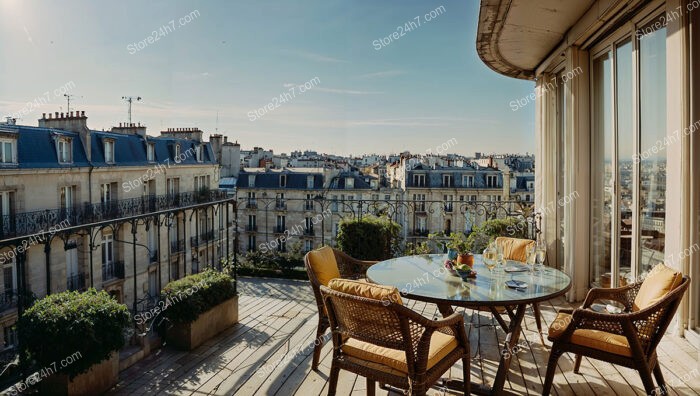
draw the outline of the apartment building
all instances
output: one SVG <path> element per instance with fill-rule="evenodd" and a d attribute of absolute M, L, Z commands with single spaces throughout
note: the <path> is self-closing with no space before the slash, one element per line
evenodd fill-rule
<path fill-rule="evenodd" d="M 0 125 L 0 287 L 0 311 L 1 345 L 10 349 L 17 342 L 13 326 L 32 295 L 39 298 L 51 293 L 93 287 L 106 290 L 133 310 L 144 309 L 168 282 L 210 266 L 216 266 L 231 252 L 232 244 L 228 231 L 232 224 L 233 199 L 215 189 L 219 168 L 210 144 L 202 140 L 202 132 L 195 128 L 180 128 L 163 131 L 159 137 L 147 136 L 145 127 L 138 124 L 121 124 L 107 132 L 88 129 L 86 113 L 76 111 L 68 113 L 43 114 L 37 127 L 17 124 L 11 120 Z"/>

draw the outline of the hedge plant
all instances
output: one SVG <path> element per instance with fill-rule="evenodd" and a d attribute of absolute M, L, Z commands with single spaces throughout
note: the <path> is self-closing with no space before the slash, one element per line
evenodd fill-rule
<path fill-rule="evenodd" d="M 161 299 L 159 307 L 165 317 L 175 324 L 184 324 L 193 322 L 203 313 L 236 295 L 234 281 L 229 274 L 209 269 L 201 273 L 190 275 L 167 284 L 161 292 Z"/>
<path fill-rule="evenodd" d="M 78 375 L 87 371 L 90 367 L 107 359 L 111 353 L 122 348 L 125 343 L 125 334 L 130 325 L 130 314 L 126 306 L 119 303 L 105 291 L 97 291 L 92 288 L 85 292 L 69 291 L 50 295 L 35 302 L 33 306 L 26 310 L 18 322 L 18 330 L 22 337 L 23 352 L 29 359 L 33 359 L 40 367 L 57 367 L 71 379 Z M 77 351 L 81 356 L 64 368 L 60 368 L 60 361 L 74 355 Z"/>
<path fill-rule="evenodd" d="M 528 223 L 524 218 L 509 217 L 507 218 L 500 218 L 488 220 L 473 229 L 468 238 L 468 242 L 472 244 L 473 253 L 480 253 L 485 249 L 490 241 L 498 237 L 502 237 L 521 238 L 525 239 L 530 238 Z"/>
<path fill-rule="evenodd" d="M 337 238 L 337 244 L 340 250 L 355 258 L 363 260 L 384 260 L 393 257 L 400 250 L 399 237 L 400 225 L 385 217 L 364 217 L 361 219 L 343 219 L 339 224 L 339 228 Z"/>

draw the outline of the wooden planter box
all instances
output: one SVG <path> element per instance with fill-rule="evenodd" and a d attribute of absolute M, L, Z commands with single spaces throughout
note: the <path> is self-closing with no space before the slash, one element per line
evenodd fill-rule
<path fill-rule="evenodd" d="M 104 393 L 117 384 L 119 375 L 119 353 L 113 352 L 111 356 L 106 360 L 93 366 L 86 372 L 77 376 L 71 381 L 67 374 L 54 374 L 37 383 L 37 387 L 40 395 L 98 395 Z"/>
<path fill-rule="evenodd" d="M 195 321 L 187 324 L 178 324 L 167 330 L 166 337 L 167 341 L 179 349 L 192 350 L 196 348 L 212 337 L 229 328 L 238 322 L 238 296 L 234 296 L 200 315 Z"/>

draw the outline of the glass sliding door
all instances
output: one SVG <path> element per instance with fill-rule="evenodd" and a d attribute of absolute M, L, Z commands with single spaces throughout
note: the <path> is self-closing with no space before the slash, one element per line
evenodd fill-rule
<path fill-rule="evenodd" d="M 657 142 L 665 142 L 666 132 L 666 27 L 641 36 L 638 43 L 639 85 L 640 159 L 639 164 L 640 206 L 640 226 L 639 263 L 637 275 L 642 275 L 656 264 L 664 260 L 665 222 L 666 155 L 667 151 Z M 659 21 L 654 21 L 650 26 Z"/>
<path fill-rule="evenodd" d="M 601 43 L 592 52 L 591 71 L 591 230 L 590 279 L 592 286 L 614 287 L 643 275 L 664 257 L 666 165 L 666 150 L 658 145 L 666 138 L 666 32 L 664 27 L 654 31 L 651 26 L 664 26 L 655 19 L 642 24 L 630 25 L 613 34 L 609 40 Z M 644 35 L 634 34 L 641 31 Z"/>
<path fill-rule="evenodd" d="M 605 52 L 593 59 L 592 74 L 592 120 L 591 153 L 592 157 L 591 166 L 591 250 L 590 281 L 597 286 L 603 285 L 607 275 L 607 286 L 609 286 L 612 258 L 612 231 L 614 175 L 613 168 L 613 117 L 612 52 Z"/>

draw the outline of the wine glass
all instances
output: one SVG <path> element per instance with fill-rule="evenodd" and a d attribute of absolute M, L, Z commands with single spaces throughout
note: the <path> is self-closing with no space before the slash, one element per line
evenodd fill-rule
<path fill-rule="evenodd" d="M 535 249 L 535 256 L 536 266 L 540 268 L 543 268 L 546 255 L 546 247 L 545 242 L 541 240 L 537 242 Z"/>
<path fill-rule="evenodd" d="M 483 260 L 485 265 L 491 274 L 493 270 L 496 265 L 496 257 L 497 253 L 495 248 L 493 244 L 489 244 L 483 252 Z"/>
<path fill-rule="evenodd" d="M 497 249 L 496 259 L 498 266 L 499 270 L 499 274 L 501 272 L 505 273 L 505 265 L 506 261 L 505 256 L 503 249 L 504 248 L 500 245 L 496 244 L 496 251 Z"/>
<path fill-rule="evenodd" d="M 530 274 L 533 274 L 535 270 L 536 256 L 536 250 L 534 245 L 529 245 L 526 249 L 526 264 L 528 265 Z"/>

